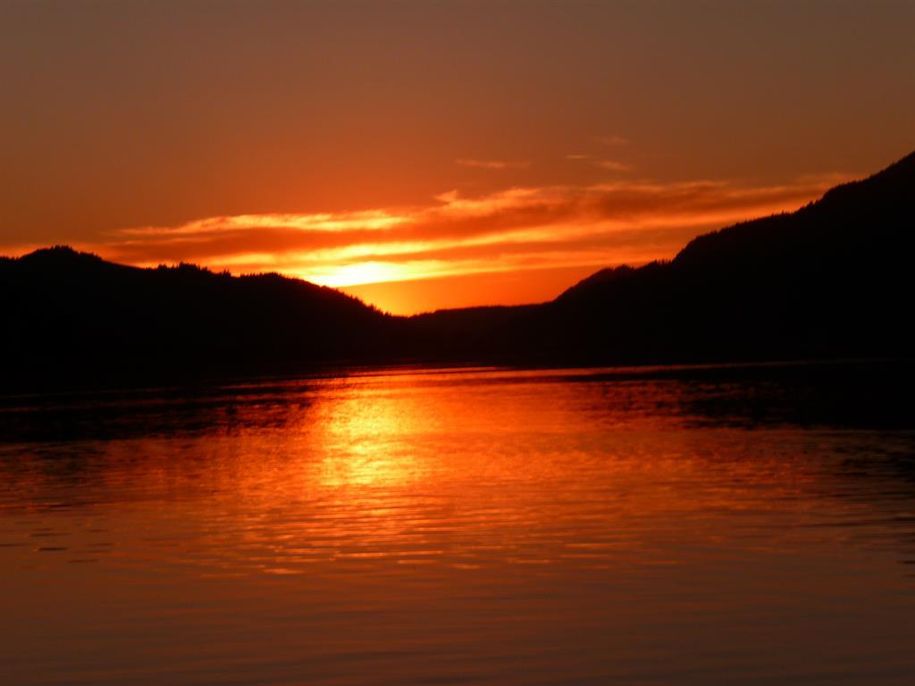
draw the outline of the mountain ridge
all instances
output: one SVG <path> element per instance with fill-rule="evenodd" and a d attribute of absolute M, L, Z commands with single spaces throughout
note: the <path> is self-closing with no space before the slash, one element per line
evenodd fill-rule
<path fill-rule="evenodd" d="M 418 362 L 489 363 L 547 365 L 724 361 L 852 356 L 911 356 L 914 342 L 905 322 L 913 288 L 910 261 L 915 245 L 915 160 L 913 153 L 869 177 L 837 186 L 799 210 L 743 222 L 692 238 L 671 260 L 599 270 L 543 304 L 445 310 L 406 317 L 391 316 L 339 291 L 275 274 L 233 276 L 185 264 L 173 267 L 141 268 L 115 264 L 65 246 L 42 248 L 19 258 L 0 258 L 0 305 L 5 313 L 6 332 L 0 345 L 7 385 L 136 381 L 149 377 L 190 378 L 284 372 L 328 364 Z"/>

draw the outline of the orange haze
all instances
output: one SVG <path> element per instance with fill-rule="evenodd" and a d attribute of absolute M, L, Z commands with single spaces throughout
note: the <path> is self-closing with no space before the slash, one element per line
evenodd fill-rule
<path fill-rule="evenodd" d="M 695 234 L 757 216 L 796 209 L 842 179 L 875 171 L 915 147 L 915 3 L 767 2 L 604 2 L 364 0 L 160 2 L 0 3 L 0 133 L 0 254 L 20 254 L 36 247 L 63 243 L 135 266 L 192 262 L 235 273 L 276 271 L 347 290 L 388 311 L 403 313 L 465 305 L 543 301 L 598 267 L 670 257 Z"/>

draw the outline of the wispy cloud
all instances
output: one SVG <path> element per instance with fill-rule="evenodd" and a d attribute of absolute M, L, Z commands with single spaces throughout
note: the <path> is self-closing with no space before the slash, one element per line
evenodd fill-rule
<path fill-rule="evenodd" d="M 455 160 L 456 164 L 466 167 L 493 170 L 519 169 L 529 167 L 531 162 L 527 161 L 484 160 L 479 159 L 460 158 Z"/>
<path fill-rule="evenodd" d="M 174 226 L 129 227 L 111 233 L 108 240 L 80 246 L 110 259 L 143 266 L 189 261 L 234 272 L 276 271 L 335 286 L 491 271 L 643 261 L 672 256 L 685 241 L 702 231 L 760 215 L 793 209 L 815 198 L 839 179 L 835 175 L 805 178 L 794 183 L 754 186 L 710 180 L 670 183 L 625 179 L 600 184 L 514 187 L 483 195 L 464 195 L 455 190 L 440 194 L 426 206 L 379 208 L 367 211 L 308 214 L 261 214 L 209 217 Z"/>
<path fill-rule="evenodd" d="M 600 159 L 602 160 L 595 160 L 594 165 L 601 169 L 621 173 L 631 171 L 631 166 L 625 163 L 613 160 Z"/>
<path fill-rule="evenodd" d="M 576 153 L 564 155 L 566 160 L 586 163 L 603 170 L 610 171 L 617 173 L 623 173 L 631 171 L 633 167 L 629 164 L 618 160 L 606 159 L 588 154 Z"/>
<path fill-rule="evenodd" d="M 597 184 L 513 187 L 489 194 L 466 195 L 456 191 L 443 192 L 425 206 L 378 208 L 366 211 L 299 214 L 256 214 L 209 217 L 173 226 L 128 227 L 111 233 L 107 240 L 77 246 L 116 261 L 143 266 L 189 261 L 237 273 L 277 271 L 333 286 L 416 279 L 462 274 L 645 261 L 672 256 L 690 238 L 703 231 L 753 217 L 797 208 L 847 176 L 825 175 L 774 185 L 751 185 L 709 180 L 669 183 L 626 178 Z"/>
<path fill-rule="evenodd" d="M 193 221 L 177 227 L 148 227 L 123 229 L 118 232 L 124 235 L 146 236 L 159 235 L 187 235 L 236 230 L 247 230 L 258 227 L 323 232 L 345 231 L 354 229 L 371 230 L 385 229 L 407 220 L 403 217 L 384 210 L 372 210 L 368 211 L 304 214 L 276 214 L 219 216 Z"/>

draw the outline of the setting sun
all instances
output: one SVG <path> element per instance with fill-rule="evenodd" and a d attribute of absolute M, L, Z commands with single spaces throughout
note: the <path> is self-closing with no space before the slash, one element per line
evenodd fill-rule
<path fill-rule="evenodd" d="M 350 286 L 392 281 L 408 280 L 412 278 L 421 278 L 421 274 L 417 275 L 411 274 L 410 265 L 400 265 L 378 262 L 361 262 L 353 264 L 342 265 L 338 267 L 331 267 L 325 272 L 320 271 L 299 273 L 300 277 L 318 284 L 333 287 Z"/>

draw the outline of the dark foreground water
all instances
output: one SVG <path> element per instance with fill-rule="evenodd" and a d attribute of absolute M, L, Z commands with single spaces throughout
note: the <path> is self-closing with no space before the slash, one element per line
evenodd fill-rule
<path fill-rule="evenodd" d="M 650 379 L 614 371 L 402 371 L 180 391 L 8 398 L 0 406 L 0 679 L 4 686 L 35 684 L 310 684 L 913 684 L 915 663 L 915 424 L 905 393 L 885 397 L 866 370 L 792 371 L 761 368 L 747 374 L 659 371 Z"/>

